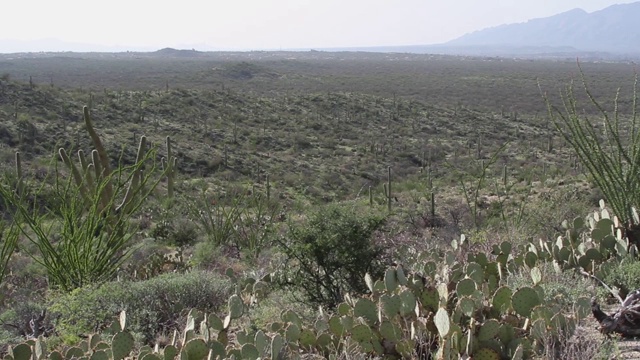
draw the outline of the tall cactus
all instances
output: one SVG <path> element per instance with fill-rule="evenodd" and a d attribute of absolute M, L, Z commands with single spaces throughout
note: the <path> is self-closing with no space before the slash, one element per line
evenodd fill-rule
<path fill-rule="evenodd" d="M 392 198 L 391 185 L 391 166 L 388 166 L 387 182 L 383 185 L 384 189 L 385 196 L 387 199 L 387 207 L 389 212 L 391 212 L 392 207 L 391 202 Z"/>
<path fill-rule="evenodd" d="M 173 155 L 170 137 L 167 135 L 166 140 L 167 155 L 166 159 L 163 159 L 163 164 L 164 168 L 167 178 L 167 189 L 169 198 L 173 198 L 177 160 Z"/>

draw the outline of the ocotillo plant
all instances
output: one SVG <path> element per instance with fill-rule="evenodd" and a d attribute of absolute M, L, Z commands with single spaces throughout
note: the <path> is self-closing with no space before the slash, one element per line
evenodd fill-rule
<path fill-rule="evenodd" d="M 90 205 L 93 194 L 97 191 L 101 191 L 100 197 L 101 201 L 99 205 L 100 211 L 106 210 L 110 206 L 109 212 L 131 211 L 131 205 L 134 195 L 141 190 L 142 178 L 141 167 L 137 166 L 129 176 L 130 180 L 123 201 L 118 205 L 114 202 L 113 185 L 112 173 L 108 155 L 99 137 L 94 129 L 88 107 L 83 108 L 86 127 L 93 141 L 95 148 L 92 152 L 91 161 L 87 160 L 82 150 L 78 151 L 79 162 L 82 169 L 82 173 L 71 159 L 64 148 L 59 148 L 59 154 L 61 158 L 70 170 L 81 195 L 87 204 Z M 136 164 L 141 164 L 148 155 L 145 136 L 141 136 L 136 159 Z M 104 182 L 103 187 L 99 188 L 97 185 Z M 105 182 L 105 178 L 110 180 Z"/>
<path fill-rule="evenodd" d="M 20 152 L 16 152 L 15 155 L 16 170 L 17 182 L 16 190 L 17 190 L 19 196 L 22 196 L 24 187 L 23 182 L 23 176 L 21 160 Z"/>
<path fill-rule="evenodd" d="M 266 174 L 266 192 L 267 200 L 270 200 L 270 183 L 269 174 Z"/>
<path fill-rule="evenodd" d="M 110 177 L 111 173 L 111 168 L 109 158 L 100 138 L 94 129 L 89 109 L 86 105 L 83 110 L 86 129 L 90 136 L 93 144 L 95 148 L 92 152 L 92 160 L 91 167 L 95 173 L 95 178 L 96 182 Z M 70 159 L 65 149 L 60 147 L 59 151 L 60 157 L 69 168 L 80 191 L 84 199 L 88 201 L 88 196 L 87 194 L 89 189 L 95 190 L 94 188 L 95 184 L 86 181 L 92 179 L 87 174 L 90 169 L 89 164 L 84 157 L 83 153 L 79 151 L 80 162 L 83 167 L 83 174 L 81 174 L 76 166 Z M 113 197 L 113 186 L 112 182 L 107 182 L 104 187 L 103 192 L 101 196 L 103 200 L 101 203 L 102 208 L 106 207 L 110 202 Z"/>
<path fill-rule="evenodd" d="M 46 269 L 49 283 L 66 291 L 92 283 L 111 280 L 129 253 L 129 241 L 132 235 L 130 224 L 131 217 L 142 205 L 157 185 L 159 178 L 149 185 L 155 166 L 149 167 L 148 160 L 155 158 L 154 152 L 146 150 L 146 138 L 141 136 L 136 163 L 130 166 L 119 164 L 112 172 L 107 154 L 93 127 L 88 108 L 84 107 L 84 114 L 86 126 L 96 148 L 92 153 L 91 159 L 85 158 L 84 152 L 79 151 L 79 166 L 70 159 L 65 149 L 61 148 L 59 153 L 72 176 L 63 175 L 56 166 L 53 182 L 45 192 L 39 191 L 33 193 L 33 200 L 26 201 L 17 192 L 0 185 L 0 197 L 15 210 L 13 217 L 17 229 L 34 247 L 26 253 Z M 53 196 L 60 200 L 49 205 L 45 211 L 38 206 L 40 196 Z M 143 178 L 142 169 L 146 165 L 149 171 Z M 53 223 L 57 230 L 52 230 Z"/>

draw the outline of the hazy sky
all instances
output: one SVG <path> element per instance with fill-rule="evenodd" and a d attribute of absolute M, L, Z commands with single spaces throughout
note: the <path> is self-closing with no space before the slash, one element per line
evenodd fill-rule
<path fill-rule="evenodd" d="M 469 32 L 506 23 L 522 22 L 529 19 L 548 16 L 579 7 L 589 12 L 596 11 L 616 3 L 629 3 L 635 1 L 613 0 L 213 0 L 206 1 L 192 0 L 168 1 L 130 0 L 92 1 L 84 0 L 5 0 L 1 6 L 0 21 L 0 52 L 13 52 L 8 40 L 30 40 L 55 39 L 72 43 L 83 43 L 124 48 L 156 49 L 164 47 L 240 50 L 432 44 L 445 42 Z M 41 41 L 31 46 L 44 46 Z"/>

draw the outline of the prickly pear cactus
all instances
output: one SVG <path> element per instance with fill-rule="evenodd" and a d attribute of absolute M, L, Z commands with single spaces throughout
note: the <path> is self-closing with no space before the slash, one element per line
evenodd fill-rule
<path fill-rule="evenodd" d="M 123 331 L 115 334 L 112 339 L 111 345 L 111 349 L 113 360 L 121 360 L 128 356 L 132 350 L 134 345 L 134 339 L 130 332 Z"/>

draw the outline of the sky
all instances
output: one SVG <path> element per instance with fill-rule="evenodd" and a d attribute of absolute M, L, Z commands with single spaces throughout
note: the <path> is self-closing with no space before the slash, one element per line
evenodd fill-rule
<path fill-rule="evenodd" d="M 155 50 L 166 47 L 203 50 L 266 50 L 439 44 L 474 31 L 503 24 L 523 22 L 530 19 L 550 16 L 576 8 L 593 12 L 617 3 L 629 3 L 637 1 L 611 0 L 208 0 L 182 0 L 178 1 L 124 0 L 99 1 L 83 0 L 4 0 L 0 17 L 0 53 L 23 51 L 88 51 Z"/>

